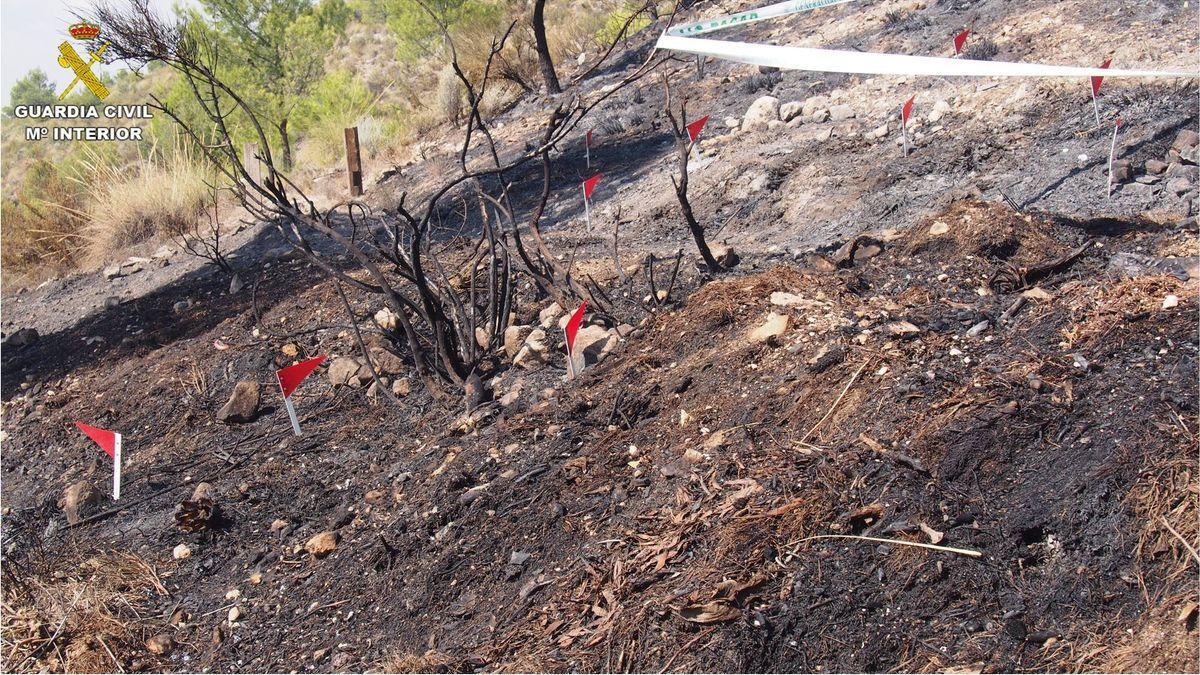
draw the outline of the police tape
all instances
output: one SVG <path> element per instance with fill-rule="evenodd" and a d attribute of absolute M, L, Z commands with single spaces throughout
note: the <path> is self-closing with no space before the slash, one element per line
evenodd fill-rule
<path fill-rule="evenodd" d="M 941 57 L 918 56 L 830 49 L 779 46 L 676 36 L 669 32 L 658 39 L 657 48 L 707 56 L 754 65 L 786 69 L 873 75 L 930 76 L 1037 77 L 1182 77 L 1191 78 L 1200 77 L 1200 72 L 1112 69 L 1014 62 L 986 61 Z"/>
<path fill-rule="evenodd" d="M 760 8 L 736 13 L 672 28 L 667 31 L 668 35 L 679 36 L 700 35 L 759 21 L 847 3 L 854 0 L 789 0 Z"/>

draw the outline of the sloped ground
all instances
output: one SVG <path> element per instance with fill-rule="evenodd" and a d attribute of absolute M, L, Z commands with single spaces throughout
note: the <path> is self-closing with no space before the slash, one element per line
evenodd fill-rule
<path fill-rule="evenodd" d="M 126 669 L 311 670 L 936 670 L 953 666 L 996 670 L 1187 670 L 1195 667 L 1195 563 L 1170 528 L 1193 543 L 1198 540 L 1194 462 L 1196 423 L 1196 287 L 1162 274 L 1129 279 L 1110 271 L 1115 253 L 1195 253 L 1191 236 L 1144 223 L 1100 232 L 1086 223 L 1023 217 L 1005 207 L 967 202 L 888 237 L 881 254 L 840 269 L 783 267 L 705 285 L 676 310 L 651 317 L 621 351 L 567 387 L 526 398 L 462 435 L 417 392 L 401 411 L 369 406 L 360 393 L 313 382 L 299 403 L 307 435 L 293 440 L 279 409 L 250 425 L 226 427 L 208 421 L 233 381 L 250 373 L 265 381 L 285 339 L 309 351 L 348 351 L 348 336 L 250 340 L 251 315 L 229 318 L 212 330 L 115 366 L 82 368 L 55 386 L 17 397 L 6 409 L 5 503 L 8 669 L 109 668 L 108 649 Z M 51 488 L 80 478 L 90 452 L 68 435 L 70 419 L 98 415 L 97 403 L 131 432 L 124 511 L 65 530 Z M 1098 242 L 1070 265 L 1047 275 L 1009 322 L 999 320 L 1022 293 L 989 290 L 988 279 L 1006 263 L 1029 270 L 1092 237 Z M 128 552 L 151 570 L 125 579 L 101 610 L 59 622 L 47 599 L 113 584 L 102 562 Z M 187 535 L 171 521 L 175 506 L 200 481 L 210 482 L 223 519 L 217 530 Z M 268 330 L 332 300 L 323 284 L 277 299 L 262 317 Z M 980 552 L 981 557 L 849 539 L 807 539 L 829 533 L 928 543 Z M 790 318 L 788 329 L 764 344 L 746 339 L 771 310 Z M 337 549 L 319 560 L 303 551 L 304 542 L 322 530 L 338 533 Z M 165 633 L 175 646 L 159 658 L 143 642 Z M 171 558 L 180 542 L 193 551 L 185 560 Z M 241 348 L 213 350 L 215 337 Z M 103 463 L 90 479 L 103 486 Z"/>
<path fill-rule="evenodd" d="M 227 280 L 168 267 L 159 286 L 130 277 L 113 283 L 125 297 L 118 310 L 100 311 L 96 277 L 67 280 L 6 301 L 6 325 L 26 325 L 57 312 L 41 342 L 4 353 L 4 665 L 6 670 L 559 670 L 1196 670 L 1196 560 L 1179 538 L 1197 545 L 1197 300 L 1193 202 L 1154 185 L 1103 195 L 1107 133 L 1090 129 L 1086 85 L 920 82 L 952 105 L 938 132 L 922 118 L 918 150 L 904 160 L 892 143 L 864 139 L 910 91 L 904 84 L 794 73 L 767 77 L 743 66 L 710 63 L 707 77 L 687 86 L 693 111 L 739 117 L 756 95 L 824 96 L 859 108 L 851 122 L 712 136 L 694 170 L 696 208 L 744 253 L 730 278 L 702 285 L 689 263 L 667 308 L 648 317 L 610 358 L 567 385 L 559 365 L 528 372 L 497 364 L 499 392 L 520 395 L 466 424 L 415 388 L 398 408 L 372 405 L 361 389 L 331 388 L 323 372 L 298 394 L 305 436 L 295 440 L 273 395 L 271 370 L 306 355 L 354 353 L 334 290 L 303 263 L 276 259 L 250 290 L 227 297 Z M 1130 35 L 1117 61 L 1183 64 L 1191 47 L 1173 2 L 1033 4 L 984 3 L 871 4 L 853 26 L 849 8 L 755 28 L 749 36 L 807 37 L 819 44 L 936 53 L 962 23 L 991 28 L 1002 58 L 1078 62 L 1111 35 Z M 687 241 L 671 202 L 658 84 L 648 81 L 611 104 L 618 121 L 594 156 L 614 192 L 597 194 L 597 230 L 584 231 L 577 203 L 556 199 L 552 244 L 605 272 L 612 221 L 605 209 L 622 205 L 622 257 L 672 253 Z M 1179 129 L 1195 125 L 1195 86 L 1109 84 L 1104 99 L 1132 120 L 1123 155 L 1138 163 L 1163 157 Z M 83 479 L 104 491 L 110 466 L 70 426 L 78 418 L 124 430 L 128 457 L 121 510 L 101 496 L 86 522 L 69 528 L 57 503 L 64 487 Z M 255 423 L 227 426 L 213 420 L 235 382 L 262 382 L 266 411 Z M 188 534 L 174 524 L 175 507 L 205 481 L 220 511 L 212 529 Z M 402 187 L 420 193 L 449 161 L 435 154 L 368 192 L 384 208 Z M 529 100 L 514 110 L 498 133 L 512 144 L 534 136 L 545 101 Z M 566 147 L 555 165 L 555 194 L 569 194 L 583 174 L 581 157 Z M 646 315 L 640 278 L 618 302 L 632 324 Z M 747 337 L 775 311 L 788 327 L 766 343 Z M 303 547 L 317 533 L 335 532 L 337 548 L 319 559 Z M 246 261 L 273 245 L 260 229 L 247 234 Z M 837 247 L 861 232 L 874 233 L 849 260 Z M 1179 259 L 1143 270 L 1122 253 Z M 533 323 L 541 304 L 523 295 L 519 321 Z M 585 85 L 594 89 L 616 80 L 623 65 Z M 533 175 L 515 178 L 518 195 L 537 187 Z M 973 555 L 905 546 L 935 542 Z M 1041 268 L 1091 242 L 1076 260 Z M 654 35 L 632 40 L 628 64 Z M 997 101 L 1017 106 L 996 122 Z M 810 536 L 872 536 L 888 542 Z"/>

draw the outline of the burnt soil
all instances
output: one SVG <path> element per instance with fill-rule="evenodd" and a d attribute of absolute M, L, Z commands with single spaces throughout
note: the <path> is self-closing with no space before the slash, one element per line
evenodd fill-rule
<path fill-rule="evenodd" d="M 1192 235 L 1151 224 L 1134 224 L 1113 234 L 980 202 L 962 202 L 883 241 L 880 255 L 839 268 L 787 265 L 706 283 L 674 308 L 651 316 L 618 352 L 575 382 L 464 424 L 417 391 L 396 409 L 368 404 L 361 390 L 332 390 L 324 378 L 308 384 L 299 400 L 306 436 L 294 440 L 279 409 L 248 425 L 228 427 L 210 421 L 238 373 L 267 381 L 281 341 L 251 339 L 252 310 L 207 325 L 208 316 L 170 320 L 171 348 L 143 347 L 110 363 L 78 366 L 69 376 L 9 400 L 5 421 L 5 577 L 13 604 L 35 593 L 33 585 L 87 581 L 117 552 L 137 555 L 155 574 L 125 590 L 139 601 L 110 609 L 127 630 L 101 626 L 60 636 L 62 663 L 51 649 L 35 655 L 52 669 L 108 668 L 96 635 L 127 670 L 407 670 L 838 671 L 933 670 L 955 666 L 992 670 L 1189 669 L 1196 660 L 1194 616 L 1175 619 L 1197 592 L 1193 563 L 1161 519 L 1195 542 L 1196 288 L 1171 276 L 1118 277 L 1107 266 L 1115 252 L 1175 245 Z M 131 451 L 120 512 L 66 528 L 55 504 L 60 487 L 87 475 L 102 488 L 106 473 L 68 427 L 78 417 L 122 423 Z M 1021 293 L 984 291 L 997 268 L 1034 266 L 1091 240 L 1097 244 L 1071 265 L 1040 281 L 1049 299 L 1030 299 L 1005 323 L 999 319 Z M 330 287 L 285 285 L 303 265 L 289 262 L 263 283 L 265 327 L 333 302 Z M 188 534 L 173 524 L 175 507 L 201 480 L 212 484 L 221 517 L 212 530 Z M 762 345 L 745 339 L 771 309 L 792 317 L 788 331 Z M 825 534 L 860 535 L 970 549 L 981 557 L 851 539 L 804 539 Z M 337 531 L 338 549 L 318 560 L 301 548 L 309 536 Z M 166 630 L 176 645 L 165 658 L 149 654 L 141 641 Z M 1136 641 L 1157 611 L 1168 633 L 1143 646 Z M 289 339 L 311 354 L 328 347 L 318 333 Z M 795 294 L 788 307 L 771 305 L 773 291 Z M 191 558 L 171 559 L 178 543 L 190 545 Z M 990 328 L 972 338 L 964 332 L 985 319 Z M 891 335 L 902 320 L 918 332 Z"/>
<path fill-rule="evenodd" d="M 618 205 L 625 265 L 657 253 L 660 284 L 687 238 L 672 200 L 660 84 L 651 77 L 601 109 L 595 160 L 610 180 L 594 206 L 595 232 L 583 228 L 579 203 L 556 196 L 546 223 L 548 241 L 609 287 L 615 317 L 636 327 L 615 352 L 571 383 L 560 364 L 524 372 L 499 359 L 486 375 L 498 393 L 520 391 L 512 403 L 490 402 L 470 417 L 433 399 L 416 383 L 397 406 L 370 400 L 364 389 L 332 388 L 323 368 L 296 395 L 305 436 L 294 439 L 274 391 L 273 370 L 308 355 L 356 353 L 334 287 L 304 261 L 259 259 L 281 243 L 262 225 L 238 239 L 250 288 L 230 295 L 228 279 L 186 261 L 108 282 L 91 272 L 5 298 L 5 328 L 39 326 L 41 341 L 3 351 L 3 670 L 8 671 L 825 671 L 1197 671 L 1197 571 L 1200 534 L 1196 472 L 1200 296 L 1195 275 L 1114 265 L 1119 254 L 1196 260 L 1194 201 L 1125 184 L 1103 201 L 1108 133 L 1090 128 L 1090 102 L 1068 83 L 1019 90 L 964 83 L 960 102 L 940 79 L 920 80 L 923 110 L 941 95 L 955 101 L 942 130 L 918 141 L 911 157 L 860 136 L 888 118 L 861 112 L 853 123 L 738 134 L 700 150 L 692 200 L 714 239 L 733 243 L 743 258 L 730 274 L 710 280 L 685 255 L 677 284 L 663 307 L 648 307 L 645 276 L 619 284 L 607 250 Z M 1018 12 L 1050 12 L 1059 4 L 992 1 L 918 4 L 888 20 L 877 6 L 861 29 L 833 35 L 827 46 L 936 54 L 963 24 L 1000 34 Z M 1137 29 L 1147 40 L 1186 42 L 1178 2 L 1076 3 L 1085 32 L 1047 22 L 1042 40 L 1000 39 L 998 59 L 1067 62 L 1056 40 L 1079 35 L 1087 48 Z M 685 91 L 717 124 L 768 92 L 786 101 L 843 89 L 865 98 L 863 79 L 712 63 Z M 1137 164 L 1163 157 L 1178 130 L 1196 127 L 1196 85 L 1111 83 L 1103 100 L 1129 123 L 1117 153 Z M 374 181 L 366 198 L 382 213 L 407 189 L 418 195 L 454 169 L 453 154 L 435 152 Z M 72 427 L 77 418 L 125 432 L 127 462 L 121 503 L 107 497 L 110 463 Z M 548 100 L 531 96 L 504 116 L 497 135 L 510 153 L 535 137 Z M 254 422 L 224 426 L 214 416 L 240 379 L 263 384 L 263 411 Z M 857 7 L 748 28 L 739 39 L 808 34 L 857 12 Z M 198 533 L 179 529 L 174 514 L 200 483 L 209 483 L 218 516 Z M 101 494 L 84 523 L 69 527 L 58 503 L 65 487 L 83 479 Z M 651 27 L 581 90 L 593 92 L 634 68 L 657 33 Z M 1032 269 L 1090 243 L 1079 258 L 1022 285 L 989 284 L 998 271 Z M 584 175 L 578 148 L 559 148 L 552 188 L 568 195 Z M 786 331 L 763 344 L 748 339 L 771 311 L 790 317 Z M 522 209 L 541 187 L 534 168 L 510 177 Z M 516 304 L 519 323 L 533 323 L 547 302 L 523 291 Z M 303 548 L 313 535 L 336 532 L 337 548 L 319 559 Z M 904 100 L 910 89 L 886 82 L 867 99 Z M 844 245 L 867 231 L 865 253 L 847 260 Z M 474 242 L 445 234 L 445 245 L 465 252 Z M 765 190 L 744 189 L 756 172 L 766 175 Z M 981 115 L 994 96 L 1004 116 Z M 363 318 L 379 308 L 353 298 Z M 933 542 L 956 552 L 897 544 Z"/>

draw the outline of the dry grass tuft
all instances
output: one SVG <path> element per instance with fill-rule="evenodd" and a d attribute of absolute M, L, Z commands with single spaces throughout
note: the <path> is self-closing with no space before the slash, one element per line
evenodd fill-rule
<path fill-rule="evenodd" d="M 95 198 L 87 212 L 89 222 L 85 229 L 89 261 L 94 264 L 103 264 L 126 247 L 143 242 L 156 235 L 190 231 L 203 216 L 204 209 L 212 201 L 207 168 L 186 146 L 178 145 L 168 151 L 159 152 L 152 150 L 130 166 L 116 167 L 94 156 L 83 160 L 85 176 L 80 179 L 95 190 Z"/>
<path fill-rule="evenodd" d="M 387 673 L 430 673 L 451 672 L 451 667 L 456 661 L 447 654 L 431 650 L 422 654 L 408 653 L 397 653 L 386 659 L 374 672 Z"/>
<path fill-rule="evenodd" d="M 122 653 L 142 652 L 145 635 L 152 627 L 149 619 L 158 605 L 158 598 L 168 594 L 152 567 L 136 556 L 123 553 L 108 553 L 89 558 L 78 564 L 41 575 L 22 575 L 20 571 L 13 572 L 5 586 L 4 607 L 0 629 L 3 645 L 3 660 L 0 665 L 3 672 L 113 672 L 121 669 L 117 661 Z"/>

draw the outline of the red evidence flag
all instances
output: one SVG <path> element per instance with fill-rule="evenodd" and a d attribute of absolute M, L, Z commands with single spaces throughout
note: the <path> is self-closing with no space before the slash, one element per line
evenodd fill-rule
<path fill-rule="evenodd" d="M 90 426 L 80 421 L 76 421 L 75 424 L 81 431 L 89 437 L 103 450 L 111 457 L 115 459 L 116 455 L 118 441 L 120 434 L 110 431 Z"/>
<path fill-rule="evenodd" d="M 969 28 L 954 36 L 954 46 L 956 54 L 961 54 L 967 40 L 972 31 Z"/>
<path fill-rule="evenodd" d="M 114 499 L 120 500 L 122 457 L 122 437 L 120 433 L 93 427 L 80 421 L 75 421 L 76 426 L 91 439 L 114 460 L 113 479 L 113 493 Z"/>
<path fill-rule="evenodd" d="M 587 305 L 586 299 L 571 316 L 565 328 L 568 355 L 573 354 L 573 347 L 576 336 L 581 326 Z"/>
<path fill-rule="evenodd" d="M 589 199 L 594 191 L 596 186 L 600 180 L 601 174 L 597 174 L 591 178 L 584 181 L 583 184 L 584 194 L 585 198 Z"/>
<path fill-rule="evenodd" d="M 904 103 L 902 107 L 902 124 L 906 125 L 911 115 L 915 99 L 915 95 L 914 95 Z"/>
<path fill-rule="evenodd" d="M 1097 96 L 1104 78 L 1101 76 L 1093 76 L 1091 79 L 1092 92 L 1093 96 Z M 1108 69 L 1113 59 L 1109 58 L 1103 62 L 1100 67 L 1102 69 Z"/>
<path fill-rule="evenodd" d="M 305 378 L 327 358 L 324 354 L 316 357 L 282 369 L 277 371 L 277 377 L 282 391 L 285 398 L 289 397 Z"/>
<path fill-rule="evenodd" d="M 708 114 L 688 124 L 686 128 L 689 138 L 691 142 L 695 142 L 699 136 L 710 117 Z"/>

